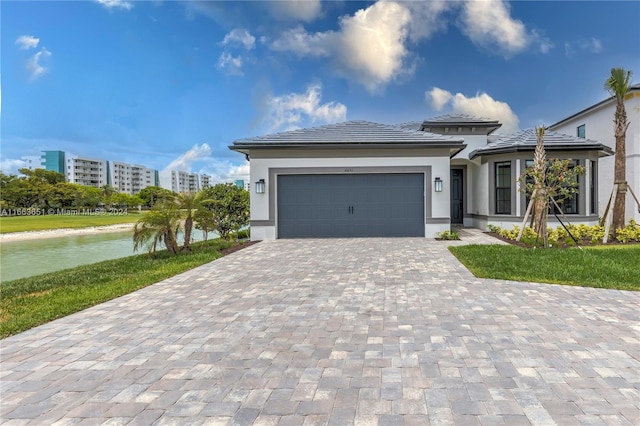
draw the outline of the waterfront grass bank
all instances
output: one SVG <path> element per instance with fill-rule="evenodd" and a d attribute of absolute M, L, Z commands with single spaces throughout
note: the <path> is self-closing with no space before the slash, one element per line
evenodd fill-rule
<path fill-rule="evenodd" d="M 153 255 L 143 254 L 116 259 L 2 283 L 0 294 L 0 338 L 4 338 L 24 331 L 34 327 L 129 293 L 209 262 L 223 256 L 223 250 L 229 250 L 236 243 L 217 239 L 193 244 L 191 253 L 172 256 L 166 251 L 161 251 Z"/>
<path fill-rule="evenodd" d="M 8 233 L 64 229 L 86 228 L 119 224 L 135 223 L 141 216 L 138 212 L 123 211 L 118 213 L 94 212 L 91 214 L 63 214 L 41 215 L 0 217 L 0 233 L 4 234 Z"/>

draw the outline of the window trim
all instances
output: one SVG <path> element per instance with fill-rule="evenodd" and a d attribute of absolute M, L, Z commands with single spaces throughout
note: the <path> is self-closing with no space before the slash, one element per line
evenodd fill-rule
<path fill-rule="evenodd" d="M 582 124 L 576 127 L 576 133 L 577 137 L 582 138 L 586 138 L 586 124 Z M 582 128 L 582 136 L 580 133 Z"/>
<path fill-rule="evenodd" d="M 586 186 L 587 182 L 585 181 L 586 175 L 576 177 L 578 180 L 578 190 L 573 199 L 572 200 L 572 204 L 575 199 L 576 213 L 569 213 L 563 210 L 563 213 L 569 216 L 579 216 L 583 215 L 587 212 L 586 195 L 584 191 L 588 189 Z M 522 211 L 524 212 L 528 206 L 529 200 L 529 196 L 523 192 L 521 198 L 521 203 Z M 580 165 L 585 166 L 587 159 L 583 158 L 571 158 L 572 162 L 574 163 L 572 167 L 578 166 Z M 528 163 L 532 164 L 534 159 L 526 158 L 521 160 L 522 171 L 524 172 L 528 166 Z M 555 208 L 555 206 L 550 205 L 549 210 L 549 214 L 553 215 Z M 597 189 L 597 179 L 596 181 L 596 191 Z M 562 208 L 563 203 L 559 203 Z M 560 159 L 566 159 L 565 157 Z"/>
<path fill-rule="evenodd" d="M 493 179 L 492 192 L 494 196 L 493 199 L 492 206 L 494 214 L 499 215 L 512 215 L 514 210 L 514 196 L 513 191 L 514 187 L 513 183 L 514 179 L 514 165 L 512 160 L 507 160 L 505 161 L 497 161 L 493 163 L 493 174 L 492 172 Z M 498 186 L 498 173 L 499 167 L 506 167 L 508 164 L 509 172 L 508 186 Z M 501 200 L 503 205 L 508 201 L 508 211 L 499 211 L 499 198 L 498 196 L 499 190 L 503 190 L 503 196 L 505 192 L 510 196 L 508 200 L 505 199 Z M 502 174 L 506 176 L 506 173 Z"/>

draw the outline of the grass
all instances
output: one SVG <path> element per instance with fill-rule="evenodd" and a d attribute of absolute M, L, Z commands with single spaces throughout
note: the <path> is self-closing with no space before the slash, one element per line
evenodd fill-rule
<path fill-rule="evenodd" d="M 130 212 L 125 214 L 112 214 L 76 215 L 64 214 L 4 217 L 0 217 L 0 233 L 6 233 L 30 231 L 36 231 L 66 228 L 81 228 L 119 224 L 136 222 L 140 217 L 137 212 L 133 213 Z"/>
<path fill-rule="evenodd" d="M 153 256 L 144 254 L 92 264 L 46 274 L 5 282 L 0 285 L 0 338 L 6 337 L 126 294 L 211 261 L 222 256 L 221 250 L 230 247 L 233 243 L 218 239 L 194 244 L 192 253 L 171 256 L 165 251 L 158 252 Z"/>
<path fill-rule="evenodd" d="M 524 248 L 511 245 L 469 245 L 448 248 L 476 277 L 522 281 L 562 284 L 612 289 L 640 291 L 640 245 L 597 247 L 587 247 L 581 250 L 575 248 L 562 250 L 556 249 L 536 249 Z"/>

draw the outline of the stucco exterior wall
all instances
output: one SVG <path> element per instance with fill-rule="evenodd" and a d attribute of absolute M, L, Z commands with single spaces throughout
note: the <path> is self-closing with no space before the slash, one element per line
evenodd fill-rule
<path fill-rule="evenodd" d="M 613 121 L 615 110 L 615 102 L 611 101 L 550 128 L 551 130 L 576 136 L 578 126 L 585 124 L 585 138 L 599 141 L 615 150 L 615 144 L 614 125 Z M 639 199 L 640 197 L 640 90 L 629 93 L 625 105 L 628 120 L 630 124 L 626 136 L 626 173 L 627 181 Z M 603 214 L 612 191 L 614 178 L 614 156 L 600 158 L 598 176 L 598 207 L 599 215 Z M 626 213 L 627 218 L 633 218 L 640 222 L 640 213 L 631 194 L 627 194 Z"/>
<path fill-rule="evenodd" d="M 361 157 L 357 157 L 352 152 L 303 151 L 298 154 L 289 152 L 285 154 L 288 158 L 284 158 L 281 149 L 279 152 L 263 150 L 251 154 L 250 164 L 251 190 L 250 198 L 251 204 L 251 239 L 256 240 L 269 240 L 277 238 L 277 208 L 270 213 L 270 200 L 277 205 L 277 175 L 289 173 L 285 169 L 291 169 L 294 174 L 314 173 L 323 174 L 328 170 L 332 173 L 371 173 L 371 168 L 375 168 L 375 173 L 383 173 L 403 167 L 413 167 L 428 168 L 430 172 L 426 177 L 425 191 L 429 191 L 428 198 L 426 193 L 424 198 L 432 200 L 425 208 L 425 237 L 434 237 L 437 232 L 441 232 L 450 228 L 449 150 L 414 151 L 415 156 L 408 156 L 408 149 L 395 152 L 388 150 L 381 152 L 370 150 L 366 152 L 356 150 Z M 434 177 L 441 177 L 444 182 L 443 192 L 435 193 L 433 186 Z M 265 194 L 257 194 L 254 189 L 255 183 L 261 179 L 265 179 Z"/>
<path fill-rule="evenodd" d="M 477 204 L 472 216 L 473 217 L 472 226 L 485 230 L 492 224 L 509 230 L 515 225 L 521 225 L 527 207 L 525 194 L 519 191 L 520 184 L 517 180 L 525 169 L 525 160 L 533 160 L 533 151 L 527 152 L 494 155 L 484 157 L 479 168 L 470 169 L 475 171 L 472 179 L 473 191 L 477 192 Z M 561 152 L 556 151 L 547 153 L 547 158 L 571 159 L 580 161 L 580 164 L 586 167 L 586 175 L 580 178 L 581 188 L 578 201 L 580 214 L 572 214 L 567 216 L 571 224 L 579 224 L 594 225 L 598 223 L 598 215 L 590 213 L 590 194 L 589 187 L 590 161 L 598 161 L 598 152 L 580 152 L 578 156 L 577 152 Z M 511 161 L 513 184 L 512 182 L 511 195 L 512 203 L 511 214 L 496 214 L 494 207 L 495 178 L 492 176 L 495 172 L 495 162 Z M 556 220 L 554 216 L 549 215 L 549 227 L 560 226 L 560 222 Z"/>

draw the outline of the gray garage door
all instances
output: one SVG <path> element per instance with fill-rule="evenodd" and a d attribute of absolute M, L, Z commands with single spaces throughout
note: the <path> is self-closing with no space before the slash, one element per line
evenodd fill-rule
<path fill-rule="evenodd" d="M 385 237 L 424 236 L 424 174 L 332 174 L 330 175 L 281 175 L 277 177 L 278 238 L 333 237 Z"/>

